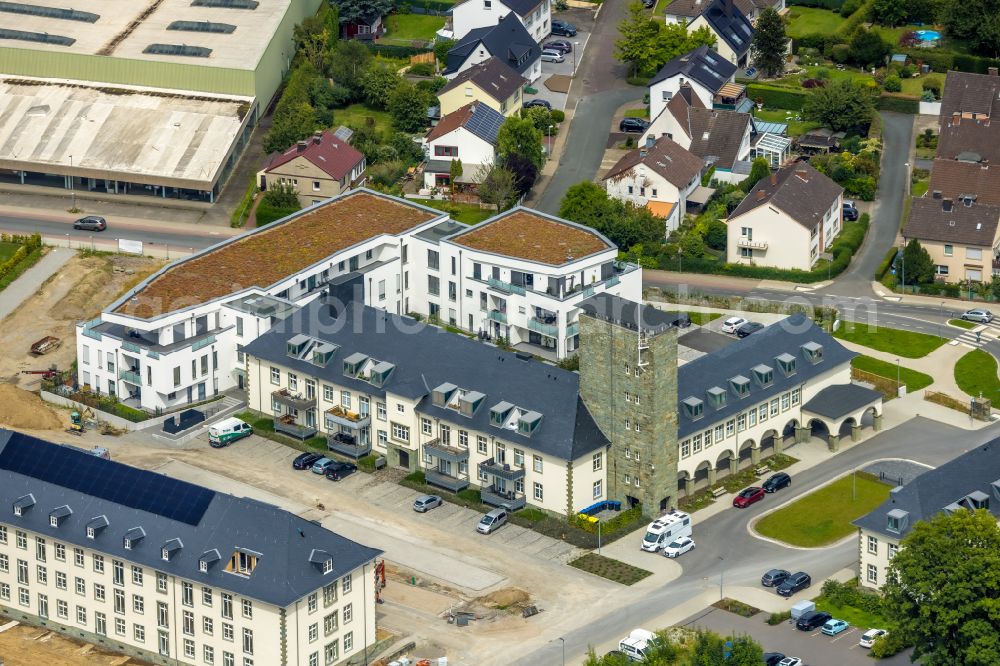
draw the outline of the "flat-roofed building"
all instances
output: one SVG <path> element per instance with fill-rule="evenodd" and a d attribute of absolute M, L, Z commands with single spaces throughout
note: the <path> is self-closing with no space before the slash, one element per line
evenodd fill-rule
<path fill-rule="evenodd" d="M 311 666 L 348 659 L 375 643 L 376 561 L 381 552 L 354 542 L 317 524 L 272 505 L 246 498 L 239 498 L 7 430 L 0 430 L 0 601 L 0 607 L 7 616 L 157 664 L 198 664 Z"/>

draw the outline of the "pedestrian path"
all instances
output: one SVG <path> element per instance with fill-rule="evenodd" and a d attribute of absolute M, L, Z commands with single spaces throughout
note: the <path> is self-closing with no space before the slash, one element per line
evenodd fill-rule
<path fill-rule="evenodd" d="M 960 329 L 961 333 L 957 336 L 951 344 L 952 346 L 959 345 L 974 349 L 979 348 L 991 342 L 1000 338 L 1000 322 L 991 322 L 988 324 L 981 324 L 971 329 Z"/>
<path fill-rule="evenodd" d="M 0 321 L 15 310 L 39 289 L 43 283 L 56 273 L 74 256 L 75 252 L 66 248 L 52 248 L 47 254 L 4 289 L 0 293 Z"/>

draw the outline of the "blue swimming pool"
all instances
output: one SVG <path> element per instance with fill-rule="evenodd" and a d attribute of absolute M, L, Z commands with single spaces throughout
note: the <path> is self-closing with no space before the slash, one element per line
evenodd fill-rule
<path fill-rule="evenodd" d="M 918 39 L 922 41 L 935 41 L 940 40 L 941 36 L 939 32 L 934 30 L 919 30 L 914 33 Z"/>

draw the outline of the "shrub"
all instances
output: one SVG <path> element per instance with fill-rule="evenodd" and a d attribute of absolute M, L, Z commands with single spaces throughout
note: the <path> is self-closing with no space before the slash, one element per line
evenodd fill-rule
<path fill-rule="evenodd" d="M 844 0 L 789 0 L 788 5 L 799 6 L 822 8 L 834 11 L 839 11 L 841 8 Z"/>
<path fill-rule="evenodd" d="M 406 476 L 403 480 L 408 482 L 415 483 L 424 484 L 426 481 L 425 472 L 421 470 L 418 470 Z"/>
<path fill-rule="evenodd" d="M 823 52 L 835 37 L 826 33 L 807 33 L 795 39 L 795 44 L 796 52 L 800 54 L 803 49 L 814 49 L 818 52 Z"/>
<path fill-rule="evenodd" d="M 877 659 L 890 657 L 909 647 L 903 639 L 897 634 L 891 632 L 876 639 L 871 651 L 871 656 Z"/>
<path fill-rule="evenodd" d="M 846 63 L 849 59 L 850 55 L 850 48 L 848 44 L 842 43 L 834 44 L 829 56 L 835 63 L 842 64 Z"/>
<path fill-rule="evenodd" d="M 553 122 L 557 123 L 561 123 L 565 121 L 565 112 L 559 109 L 555 109 L 550 112 L 550 116 Z"/>
<path fill-rule="evenodd" d="M 922 89 L 926 91 L 930 91 L 934 94 L 935 98 L 940 98 L 942 93 L 942 85 L 940 80 L 930 78 L 922 80 Z"/>
<path fill-rule="evenodd" d="M 876 280 L 882 280 L 891 268 L 898 251 L 897 247 L 893 246 L 886 253 L 882 261 L 879 265 L 874 276 Z"/>
<path fill-rule="evenodd" d="M 435 73 L 434 67 L 432 63 L 421 62 L 411 65 L 408 71 L 409 74 L 415 76 L 433 76 Z"/>
<path fill-rule="evenodd" d="M 766 620 L 767 624 L 774 626 L 775 625 L 781 624 L 790 619 L 791 615 L 790 611 L 781 611 L 783 612 L 771 613 Z"/>
<path fill-rule="evenodd" d="M 360 470 L 370 473 L 374 471 L 377 458 L 376 454 L 369 454 L 358 459 L 357 463 Z"/>
<path fill-rule="evenodd" d="M 896 93 L 884 93 L 876 99 L 876 106 L 879 110 L 886 111 L 891 111 L 908 114 L 918 114 L 920 98 Z"/>
<path fill-rule="evenodd" d="M 862 7 L 862 0 L 846 0 L 839 10 L 842 17 L 847 18 L 853 14 Z"/>
<path fill-rule="evenodd" d="M 892 74 L 885 78 L 883 85 L 884 89 L 888 92 L 899 93 L 902 88 L 900 76 Z"/>
<path fill-rule="evenodd" d="M 261 201 L 256 210 L 255 218 L 257 227 L 263 226 L 288 216 L 298 211 L 299 208 L 274 207 L 265 201 Z"/>
<path fill-rule="evenodd" d="M 801 86 L 806 89 L 810 89 L 814 88 L 823 87 L 826 85 L 826 82 L 820 79 L 816 78 L 812 78 L 803 80 Z"/>

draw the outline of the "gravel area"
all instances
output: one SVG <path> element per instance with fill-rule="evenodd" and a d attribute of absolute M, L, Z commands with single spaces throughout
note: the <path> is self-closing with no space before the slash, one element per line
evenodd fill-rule
<path fill-rule="evenodd" d="M 911 481 L 917 476 L 930 469 L 925 466 L 911 461 L 901 460 L 890 460 L 877 462 L 865 467 L 863 471 L 873 474 L 882 478 L 887 483 L 891 485 L 905 485 Z"/>

